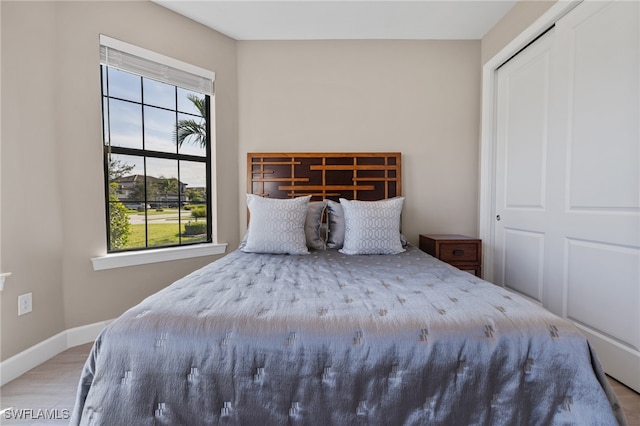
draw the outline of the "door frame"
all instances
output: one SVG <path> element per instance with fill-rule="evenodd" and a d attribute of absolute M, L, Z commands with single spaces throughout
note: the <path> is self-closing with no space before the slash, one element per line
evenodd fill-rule
<path fill-rule="evenodd" d="M 495 228 L 496 143 L 497 130 L 496 119 L 497 97 L 497 69 L 509 59 L 546 31 L 561 18 L 584 0 L 565 1 L 559 0 L 534 22 L 482 66 L 482 91 L 480 152 L 479 201 L 479 236 L 483 243 L 483 278 L 489 281 L 494 281 L 494 266 Z"/>

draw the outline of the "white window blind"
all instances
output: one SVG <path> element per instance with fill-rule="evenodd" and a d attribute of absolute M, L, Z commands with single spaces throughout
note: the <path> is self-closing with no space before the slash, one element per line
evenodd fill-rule
<path fill-rule="evenodd" d="M 106 36 L 100 35 L 100 62 L 104 65 L 141 76 L 204 94 L 213 95 L 214 87 L 215 73 L 204 69 L 139 47 Z"/>

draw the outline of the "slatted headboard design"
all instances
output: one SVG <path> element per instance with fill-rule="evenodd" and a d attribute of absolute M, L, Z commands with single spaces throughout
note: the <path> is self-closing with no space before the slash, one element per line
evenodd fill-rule
<path fill-rule="evenodd" d="M 312 194 L 312 200 L 330 199 L 337 200 L 341 198 L 369 201 L 384 199 L 402 195 L 401 186 L 401 154 L 394 152 L 370 153 L 362 152 L 358 153 L 247 153 L 247 174 L 248 193 L 275 198 L 287 198 Z"/>

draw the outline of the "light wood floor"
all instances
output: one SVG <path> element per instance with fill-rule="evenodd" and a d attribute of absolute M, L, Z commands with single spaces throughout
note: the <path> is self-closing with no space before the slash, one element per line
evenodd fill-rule
<path fill-rule="evenodd" d="M 11 419 L 7 412 L 0 415 L 0 425 L 18 425 L 22 426 L 47 424 L 48 425 L 69 425 L 68 417 L 72 412 L 76 391 L 82 368 L 93 344 L 86 344 L 71 348 L 63 352 L 5 385 L 0 388 L 0 411 L 8 408 L 34 410 L 34 418 L 38 409 L 49 410 L 58 420 L 23 420 Z"/>
<path fill-rule="evenodd" d="M 69 349 L 0 388 L 0 411 L 10 407 L 21 409 L 50 410 L 59 417 L 63 417 L 65 413 L 71 413 L 75 397 L 76 389 L 82 368 L 90 350 L 92 344 L 86 344 Z M 630 426 L 640 426 L 640 395 L 614 380 L 609 379 L 616 394 L 624 409 L 627 420 Z M 0 418 L 0 425 L 18 425 L 23 426 L 49 424 L 68 424 L 68 420 L 63 419 L 42 421 L 8 420 L 5 413 Z"/>

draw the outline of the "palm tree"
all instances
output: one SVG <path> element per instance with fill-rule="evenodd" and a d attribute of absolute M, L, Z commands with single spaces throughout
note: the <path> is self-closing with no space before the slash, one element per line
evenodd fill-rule
<path fill-rule="evenodd" d="M 169 199 L 169 192 L 179 192 L 179 184 L 177 178 L 165 178 L 164 176 L 160 176 L 159 180 L 156 183 L 156 187 L 159 192 L 164 194 L 164 199 L 166 204 L 168 205 Z"/>
<path fill-rule="evenodd" d="M 204 97 L 200 97 L 190 92 L 187 97 L 195 106 L 204 120 L 198 121 L 194 119 L 186 119 L 178 121 L 176 131 L 177 143 L 180 148 L 188 138 L 190 143 L 198 144 L 201 148 L 205 148 L 207 144 L 206 121 L 206 102 Z"/>

